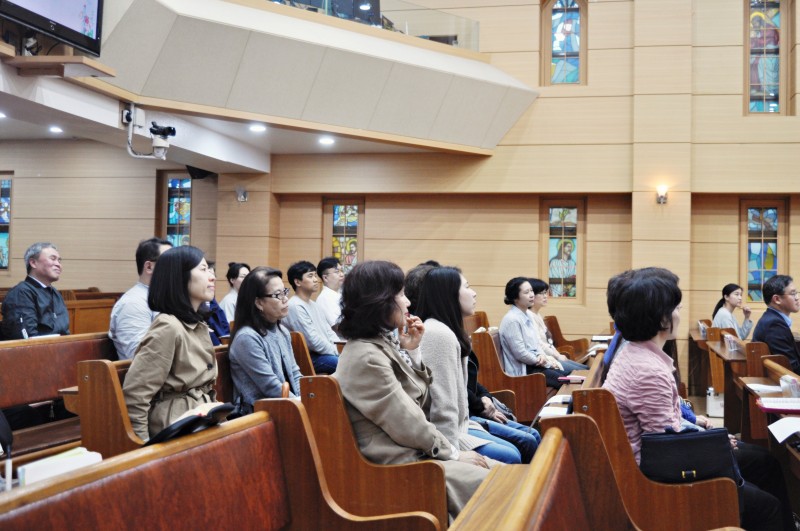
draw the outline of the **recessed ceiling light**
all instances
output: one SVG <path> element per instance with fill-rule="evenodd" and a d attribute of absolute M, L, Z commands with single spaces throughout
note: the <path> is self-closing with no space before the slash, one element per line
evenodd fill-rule
<path fill-rule="evenodd" d="M 52 133 L 63 133 L 63 129 L 57 126 L 51 126 L 48 130 Z"/>
<path fill-rule="evenodd" d="M 0 112 L 0 119 L 6 118 L 6 115 L 4 113 Z"/>
<path fill-rule="evenodd" d="M 265 125 L 259 124 L 252 124 L 254 125 L 250 125 L 249 130 L 252 132 L 259 133 L 264 132 L 268 129 Z"/>
<path fill-rule="evenodd" d="M 324 136 L 319 139 L 319 143 L 323 145 L 333 145 L 335 142 L 334 138 L 328 136 Z"/>

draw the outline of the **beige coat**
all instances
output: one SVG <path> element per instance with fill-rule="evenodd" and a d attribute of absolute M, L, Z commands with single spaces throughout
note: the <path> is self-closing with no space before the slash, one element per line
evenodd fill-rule
<path fill-rule="evenodd" d="M 212 387 L 217 376 L 217 366 L 207 325 L 203 323 L 188 324 L 171 315 L 161 313 L 154 321 L 140 344 L 124 382 L 123 391 L 132 426 L 137 435 L 145 441 L 176 420 L 181 415 L 201 403 L 215 401 L 215 392 Z"/>
<path fill-rule="evenodd" d="M 393 346 L 383 339 L 349 340 L 342 353 L 334 376 L 339 382 L 361 453 L 370 461 L 381 464 L 409 463 L 428 458 L 440 460 L 444 464 L 447 487 L 448 509 L 452 519 L 458 514 L 488 473 L 486 469 L 452 460 L 451 446 L 447 439 L 426 417 L 430 407 L 430 371 L 425 367 L 418 371 L 409 366 Z"/>

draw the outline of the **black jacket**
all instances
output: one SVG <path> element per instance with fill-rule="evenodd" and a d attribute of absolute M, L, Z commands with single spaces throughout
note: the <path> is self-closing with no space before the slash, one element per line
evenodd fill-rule
<path fill-rule="evenodd" d="M 69 316 L 61 294 L 54 287 L 44 287 L 31 277 L 26 277 L 25 281 L 19 283 L 8 292 L 2 303 L 2 310 L 3 320 L 0 328 L 3 340 L 24 339 L 23 328 L 26 332 L 28 337 L 51 334 L 69 335 Z"/>

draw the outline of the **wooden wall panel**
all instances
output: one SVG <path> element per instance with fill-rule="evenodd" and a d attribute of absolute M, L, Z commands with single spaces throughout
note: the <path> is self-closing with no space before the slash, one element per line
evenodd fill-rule
<path fill-rule="evenodd" d="M 790 210 L 789 214 L 789 240 L 790 244 L 800 244 L 800 195 L 796 194 L 789 197 L 789 206 Z"/>
<path fill-rule="evenodd" d="M 636 171 L 636 177 L 633 190 L 654 193 L 659 185 L 667 185 L 670 191 L 687 191 L 691 189 L 691 155 L 692 147 L 690 143 L 638 143 L 633 146 L 634 160 Z"/>
<path fill-rule="evenodd" d="M 635 70 L 634 77 L 634 90 L 636 94 L 682 94 L 691 92 L 692 76 L 686 76 L 686 70 L 692 66 L 692 47 L 688 46 L 651 46 L 635 48 L 634 55 Z"/>
<path fill-rule="evenodd" d="M 793 177 L 795 168 L 800 167 L 800 150 L 795 145 L 779 144 L 695 144 L 693 150 L 693 191 L 698 192 L 718 193 L 722 189 L 740 193 L 759 194 L 772 191 L 779 193 L 800 193 L 800 180 Z"/>
<path fill-rule="evenodd" d="M 104 260 L 93 260 L 75 259 L 64 265 L 63 273 L 59 281 L 53 285 L 60 290 L 85 288 L 94 286 L 108 292 L 121 292 L 126 291 L 136 283 L 138 277 L 135 263 L 135 259 L 127 260 L 108 259 Z M 19 258 L 20 273 L 11 278 L 8 287 L 15 285 L 25 279 L 23 260 Z M 134 245 L 131 255 L 135 253 Z"/>
<path fill-rule="evenodd" d="M 490 7 L 462 8 L 458 9 L 442 9 L 443 12 L 477 21 L 480 26 L 479 51 L 485 53 L 509 51 L 539 51 L 539 6 L 533 4 L 517 6 L 513 5 Z"/>
<path fill-rule="evenodd" d="M 702 0 L 693 2 L 694 13 L 692 26 L 693 32 L 693 41 L 695 46 L 742 46 L 744 31 L 744 2 L 732 0 Z"/>
<path fill-rule="evenodd" d="M 606 49 L 624 49 L 633 47 L 634 1 L 613 1 L 611 2 L 589 2 L 589 18 L 590 22 L 588 30 L 587 44 L 591 50 Z"/>
<path fill-rule="evenodd" d="M 191 235 L 191 245 L 202 249 L 205 253 L 207 258 L 217 260 L 217 219 L 192 220 Z M 218 260 L 217 270 L 228 262 L 223 263 Z"/>
<path fill-rule="evenodd" d="M 785 143 L 800 143 L 800 118 L 795 116 L 761 115 L 743 115 L 741 95 L 696 95 L 693 99 L 694 140 L 698 143 L 740 144 Z"/>
<path fill-rule="evenodd" d="M 526 195 L 503 195 L 483 197 L 477 204 L 475 196 L 371 196 L 367 198 L 365 209 L 369 218 L 365 226 L 365 238 L 370 239 L 415 239 L 486 240 L 507 240 L 538 241 L 538 196 Z"/>
<path fill-rule="evenodd" d="M 652 46 L 669 45 L 678 46 L 692 44 L 692 25 L 687 22 L 687 16 L 691 16 L 693 0 L 672 0 L 668 2 L 661 0 L 636 0 L 634 10 L 634 41 L 636 46 Z"/>
<path fill-rule="evenodd" d="M 279 199 L 280 213 L 280 236 L 282 240 L 300 238 L 314 238 L 321 241 L 322 237 L 322 199 L 318 197 L 283 197 Z"/>
<path fill-rule="evenodd" d="M 249 192 L 259 191 L 266 192 L 271 190 L 271 180 L 269 174 L 220 174 L 218 178 L 218 191 L 235 192 L 236 188 L 240 186 L 245 188 Z M 234 193 L 231 197 L 236 198 Z"/>
<path fill-rule="evenodd" d="M 586 235 L 587 241 L 598 242 L 631 242 L 631 195 L 592 195 L 587 198 Z"/>
<path fill-rule="evenodd" d="M 539 68 L 540 54 L 536 52 L 527 51 L 529 52 L 500 52 L 492 53 L 490 57 L 491 64 L 499 68 L 530 87 L 536 87 L 537 92 L 541 89 L 539 79 Z M 541 91 L 539 97 L 542 97 Z"/>
<path fill-rule="evenodd" d="M 637 95 L 634 99 L 634 114 L 635 118 L 633 129 L 635 142 L 689 142 L 691 138 L 691 95 Z"/>
<path fill-rule="evenodd" d="M 632 226 L 634 240 L 688 241 L 690 237 L 691 209 L 691 194 L 687 192 L 669 191 L 667 204 L 661 205 L 656 202 L 656 190 L 648 192 L 633 192 Z"/>
<path fill-rule="evenodd" d="M 663 241 L 641 240 L 633 242 L 632 253 L 632 267 L 637 268 L 654 266 L 668 269 L 680 277 L 682 289 L 691 289 L 690 266 L 690 245 L 688 241 Z"/>
<path fill-rule="evenodd" d="M 740 213 L 738 196 L 719 193 L 713 194 L 692 194 L 692 233 L 691 238 L 692 242 L 703 243 L 723 242 L 739 244 L 739 219 Z"/>
<path fill-rule="evenodd" d="M 12 188 L 14 219 L 37 218 L 45 215 L 60 219 L 137 219 L 154 219 L 155 191 L 155 174 L 135 177 L 110 179 L 104 176 L 98 176 L 96 172 L 83 177 L 44 178 L 15 171 Z M 45 206 L 34 198 L 53 198 Z M 40 153 L 38 157 L 43 157 L 45 153 Z M 140 200 L 129 201 L 134 197 Z"/>
<path fill-rule="evenodd" d="M 407 155 L 343 155 L 339 156 L 287 155 L 272 157 L 274 194 L 294 194 L 445 193 L 516 193 L 523 190 L 545 193 L 579 190 L 586 193 L 601 192 L 628 192 L 630 188 L 632 167 L 631 145 L 606 145 L 499 146 L 491 158 L 423 154 Z M 564 163 L 569 160 L 569 171 L 565 171 Z"/>
<path fill-rule="evenodd" d="M 731 282 L 740 283 L 739 268 L 739 243 L 693 243 L 691 247 L 691 284 L 694 289 L 705 290 L 719 290 L 724 285 Z"/>
<path fill-rule="evenodd" d="M 254 268 L 261 265 L 277 267 L 276 261 L 276 257 L 270 255 L 270 237 L 252 236 L 227 236 L 223 238 L 218 238 L 217 244 L 219 257 L 226 257 L 224 258 L 218 258 L 218 263 L 226 265 L 217 271 L 219 278 L 224 279 L 228 262 L 243 262 L 248 264 Z"/>
<path fill-rule="evenodd" d="M 286 272 L 291 264 L 301 260 L 307 260 L 316 265 L 322 257 L 322 240 L 311 238 L 281 238 L 279 245 L 279 264 L 276 266 L 284 272 L 284 280 L 286 277 Z"/>
<path fill-rule="evenodd" d="M 511 129 L 502 140 L 503 145 L 516 144 L 563 144 L 567 137 L 572 144 L 626 144 L 632 141 L 632 98 L 627 96 L 619 97 L 589 98 L 555 98 L 539 99 Z M 577 122 L 581 123 L 581 128 L 574 127 Z M 549 127 L 541 127 L 544 122 Z"/>
<path fill-rule="evenodd" d="M 609 278 L 631 268 L 631 242 L 594 242 L 588 241 L 586 247 L 587 268 L 585 268 L 586 288 L 606 289 Z"/>
<path fill-rule="evenodd" d="M 217 231 L 220 237 L 237 236 L 258 236 L 265 237 L 270 236 L 271 192 L 249 192 L 248 201 L 240 203 L 234 198 L 223 192 L 222 198 L 219 202 L 219 222 Z"/>
<path fill-rule="evenodd" d="M 742 96 L 744 84 L 744 73 L 742 65 L 744 60 L 744 53 L 741 46 L 730 46 L 700 47 L 694 46 L 692 53 L 693 72 L 692 81 L 692 90 L 694 94 L 715 95 L 726 94 Z"/>

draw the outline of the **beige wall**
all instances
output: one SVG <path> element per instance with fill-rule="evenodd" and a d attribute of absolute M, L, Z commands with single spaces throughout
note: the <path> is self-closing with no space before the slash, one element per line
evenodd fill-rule
<path fill-rule="evenodd" d="M 0 271 L 0 288 L 13 286 L 25 277 L 24 253 L 28 246 L 37 241 L 49 241 L 58 245 L 63 261 L 63 274 L 56 286 L 61 289 L 80 288 L 96 286 L 105 291 L 124 291 L 138 279 L 134 256 L 139 240 L 154 236 L 155 214 L 156 170 L 169 167 L 168 163 L 133 159 L 120 149 L 89 141 L 60 140 L 0 141 L 0 171 L 13 172 L 10 250 L 11 258 L 9 271 Z"/>

